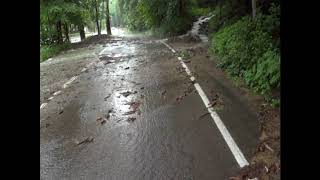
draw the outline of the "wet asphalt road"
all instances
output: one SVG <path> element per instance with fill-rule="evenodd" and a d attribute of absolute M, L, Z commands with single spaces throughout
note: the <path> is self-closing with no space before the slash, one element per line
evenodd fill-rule
<path fill-rule="evenodd" d="M 180 65 L 176 57 L 168 48 L 156 40 L 127 38 L 116 38 L 115 42 L 104 45 L 97 45 L 68 52 L 41 64 L 41 87 L 40 104 L 47 103 L 45 107 L 40 110 L 40 173 L 41 179 L 115 179 L 123 180 L 158 179 L 208 179 L 220 180 L 227 179 L 237 171 L 239 167 L 217 127 L 213 124 L 210 116 L 199 117 L 207 112 L 206 108 L 186 74 L 179 69 Z M 220 93 L 224 100 L 224 107 L 219 114 L 248 161 L 252 154 L 258 140 L 258 123 L 255 115 L 245 100 L 231 87 L 225 84 L 222 79 L 207 72 L 209 66 L 198 64 L 203 67 L 203 71 L 198 66 L 199 76 L 199 83 L 208 95 L 210 90 L 215 89 Z M 63 85 L 72 77 L 78 77 L 64 89 Z M 214 79 L 208 83 L 204 83 L 205 77 Z M 94 139 L 90 142 L 83 142 L 87 137 Z M 177 101 L 177 97 L 186 94 L 182 100 Z M 60 94 L 53 96 L 54 92 L 62 90 Z"/>

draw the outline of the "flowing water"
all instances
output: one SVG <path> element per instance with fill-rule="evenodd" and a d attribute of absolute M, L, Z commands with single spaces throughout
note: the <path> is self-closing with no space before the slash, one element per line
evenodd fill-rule
<path fill-rule="evenodd" d="M 181 37 L 190 36 L 188 35 L 194 36 L 198 36 L 201 40 L 203 42 L 208 42 L 208 38 L 207 35 L 203 34 L 202 35 L 199 31 L 201 27 L 202 24 L 207 22 L 215 15 L 213 15 L 206 17 L 207 16 L 202 16 L 198 18 L 198 20 L 194 22 L 192 27 L 190 31 L 188 31 L 185 35 L 179 36 Z"/>

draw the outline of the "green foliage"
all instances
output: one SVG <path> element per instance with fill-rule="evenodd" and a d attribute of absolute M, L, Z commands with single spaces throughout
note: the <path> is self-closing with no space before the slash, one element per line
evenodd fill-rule
<path fill-rule="evenodd" d="M 259 14 L 254 21 L 249 15 L 242 18 L 236 22 L 221 29 L 213 35 L 211 47 L 211 52 L 220 57 L 219 67 L 225 69 L 231 76 L 243 78 L 246 84 L 255 91 L 267 96 L 271 95 L 271 90 L 280 86 L 280 66 L 279 37 L 273 35 L 279 31 L 279 16 L 277 9 L 279 8 L 272 7 L 270 11 L 273 12 L 269 15 L 265 15 Z"/>
<path fill-rule="evenodd" d="M 209 14 L 212 10 L 211 8 L 207 8 L 193 7 L 191 10 L 191 12 L 192 16 L 199 17 L 201 16 L 205 16 Z"/>
<path fill-rule="evenodd" d="M 272 99 L 271 102 L 271 106 L 274 107 L 279 107 L 280 105 L 280 99 Z"/>
<path fill-rule="evenodd" d="M 183 50 L 180 52 L 180 56 L 184 59 L 189 59 L 190 57 L 190 53 L 188 51 L 184 50 Z"/>
<path fill-rule="evenodd" d="M 119 8 L 121 12 L 124 22 L 128 28 L 132 31 L 143 31 L 151 29 L 162 34 L 168 34 L 172 35 L 179 34 L 186 31 L 190 28 L 192 23 L 191 14 L 188 10 L 188 8 L 190 5 L 190 0 L 168 0 L 164 3 L 163 0 L 119 0 Z"/>
<path fill-rule="evenodd" d="M 40 45 L 51 45 L 57 43 L 57 38 L 59 34 L 57 30 L 57 22 L 60 21 L 62 26 L 69 25 L 78 26 L 82 26 L 88 24 L 92 13 L 93 13 L 91 9 L 93 0 L 41 0 L 40 3 Z M 61 26 L 62 32 L 65 31 Z"/>
<path fill-rule="evenodd" d="M 42 62 L 58 54 L 62 51 L 66 50 L 71 47 L 71 45 L 67 43 L 60 45 L 45 45 L 40 47 L 40 62 Z"/>
<path fill-rule="evenodd" d="M 240 1 L 236 1 L 232 3 L 229 2 L 231 1 L 226 1 L 218 3 L 215 7 L 213 11 L 213 13 L 215 16 L 215 17 L 210 19 L 209 24 L 209 31 L 211 32 L 215 32 L 222 28 L 226 26 L 234 23 L 246 14 L 245 7 L 245 3 L 241 2 L 241 0 Z"/>

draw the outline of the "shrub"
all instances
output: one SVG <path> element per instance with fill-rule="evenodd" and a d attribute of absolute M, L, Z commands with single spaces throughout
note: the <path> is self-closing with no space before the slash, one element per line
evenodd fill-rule
<path fill-rule="evenodd" d="M 193 7 L 191 10 L 191 12 L 192 16 L 199 17 L 201 16 L 205 16 L 209 14 L 212 10 L 211 8 L 207 8 Z"/>
<path fill-rule="evenodd" d="M 259 14 L 254 21 L 250 16 L 246 16 L 232 24 L 223 27 L 219 31 L 212 35 L 212 39 L 210 51 L 220 58 L 218 66 L 226 70 L 231 76 L 243 78 L 246 84 L 256 92 L 260 93 L 266 96 L 271 96 L 271 90 L 280 86 L 280 63 L 279 40 L 279 36 L 275 36 L 279 31 L 279 15 L 276 7 L 272 6 L 271 15 L 265 15 Z"/>
<path fill-rule="evenodd" d="M 40 62 L 42 62 L 58 54 L 62 51 L 67 49 L 70 48 L 71 45 L 68 43 L 64 43 L 66 44 L 58 45 L 45 45 L 40 47 Z"/>

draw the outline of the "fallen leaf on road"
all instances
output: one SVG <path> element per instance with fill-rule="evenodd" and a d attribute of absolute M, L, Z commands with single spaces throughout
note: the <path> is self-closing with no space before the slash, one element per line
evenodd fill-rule
<path fill-rule="evenodd" d="M 206 113 L 205 113 L 198 118 L 199 119 L 204 118 L 202 117 L 206 117 L 204 116 L 211 114 L 208 112 Z"/>
<path fill-rule="evenodd" d="M 91 136 L 88 137 L 82 141 L 77 143 L 77 145 L 81 145 L 80 144 L 93 142 L 94 138 Z"/>
<path fill-rule="evenodd" d="M 109 113 L 106 115 L 106 119 L 109 119 L 110 117 L 110 113 Z"/>
<path fill-rule="evenodd" d="M 61 114 L 65 111 L 62 110 L 58 113 Z"/>
<path fill-rule="evenodd" d="M 104 118 L 101 122 L 101 125 L 103 125 L 106 121 Z"/>
<path fill-rule="evenodd" d="M 127 121 L 132 122 L 136 120 L 136 118 L 131 117 L 127 119 Z"/>
<path fill-rule="evenodd" d="M 105 101 L 112 95 L 110 94 L 104 98 Z"/>
<path fill-rule="evenodd" d="M 122 115 L 127 115 L 134 114 L 136 112 L 134 111 L 129 111 L 125 113 Z"/>
<path fill-rule="evenodd" d="M 98 117 L 96 121 L 100 121 L 104 118 L 100 117 L 99 118 Z"/>
<path fill-rule="evenodd" d="M 183 96 L 178 96 L 176 99 L 177 102 L 181 101 L 183 98 Z"/>
<path fill-rule="evenodd" d="M 104 66 L 105 65 L 112 63 L 111 61 L 108 61 L 104 62 Z"/>
<path fill-rule="evenodd" d="M 125 92 L 119 93 L 125 97 L 129 96 L 129 95 L 137 93 L 137 91 L 131 92 L 132 91 L 127 91 Z"/>
<path fill-rule="evenodd" d="M 166 94 L 166 90 L 165 90 L 164 91 L 163 90 L 161 94 L 162 96 Z"/>

